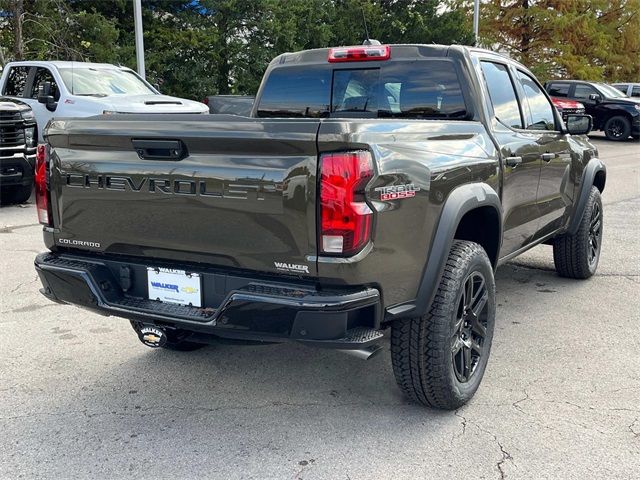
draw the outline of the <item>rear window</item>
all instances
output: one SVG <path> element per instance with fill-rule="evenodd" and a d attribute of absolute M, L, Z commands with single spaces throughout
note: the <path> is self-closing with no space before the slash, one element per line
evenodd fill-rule
<path fill-rule="evenodd" d="M 317 67 L 286 67 L 272 70 L 264 88 L 257 113 L 259 117 L 305 117 L 314 118 L 328 116 L 330 105 L 329 101 L 331 84 L 331 69 Z"/>
<path fill-rule="evenodd" d="M 267 80 L 258 109 L 258 116 L 346 117 L 436 119 L 465 119 L 468 113 L 455 65 L 449 60 L 429 60 L 425 61 L 404 61 L 390 62 L 380 67 L 353 64 L 332 70 L 329 66 L 304 67 L 284 67 L 273 70 Z"/>

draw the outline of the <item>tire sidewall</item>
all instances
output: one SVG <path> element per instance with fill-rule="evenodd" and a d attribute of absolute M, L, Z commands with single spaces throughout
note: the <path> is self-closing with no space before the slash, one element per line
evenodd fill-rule
<path fill-rule="evenodd" d="M 485 348 L 476 370 L 469 381 L 462 383 L 457 379 L 454 369 L 450 348 L 444 349 L 445 359 L 443 359 L 448 367 L 448 380 L 452 390 L 457 398 L 466 401 L 471 398 L 478 388 L 482 380 L 487 364 L 491 348 L 495 324 L 496 305 L 495 300 L 495 283 L 492 267 L 485 253 L 477 250 L 476 253 L 467 259 L 465 267 L 457 279 L 458 287 L 454 302 L 449 306 L 450 312 L 449 316 L 450 320 L 447 333 L 447 343 L 455 333 L 455 328 L 457 308 L 462 295 L 466 278 L 474 271 L 480 272 L 484 277 L 488 294 L 487 305 L 487 332 L 485 338 Z"/>

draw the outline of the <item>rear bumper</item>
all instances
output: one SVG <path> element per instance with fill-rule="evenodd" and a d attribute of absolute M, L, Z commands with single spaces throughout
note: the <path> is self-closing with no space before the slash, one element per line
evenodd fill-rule
<path fill-rule="evenodd" d="M 4 186 L 21 185 L 25 186 L 32 184 L 34 179 L 35 153 L 27 155 L 20 153 L 12 153 L 0 151 L 0 185 Z"/>
<path fill-rule="evenodd" d="M 185 269 L 201 274 L 204 295 L 202 308 L 163 303 L 146 298 L 146 263 L 117 258 L 47 253 L 37 255 L 35 266 L 43 286 L 41 292 L 52 301 L 77 305 L 105 315 L 115 315 L 151 325 L 228 338 L 274 342 L 297 341 L 322 347 L 345 349 L 359 349 L 376 343 L 382 336 L 380 332 L 381 304 L 378 290 L 368 287 L 355 289 L 326 291 L 317 289 L 313 284 L 275 281 L 271 279 L 260 279 L 202 267 Z M 172 268 L 186 268 L 173 264 Z"/>

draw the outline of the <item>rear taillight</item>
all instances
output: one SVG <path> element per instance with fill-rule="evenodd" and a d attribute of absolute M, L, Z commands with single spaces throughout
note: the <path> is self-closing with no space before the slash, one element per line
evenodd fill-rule
<path fill-rule="evenodd" d="M 201 102 L 204 103 L 205 105 L 209 105 L 209 99 L 208 97 L 204 97 L 203 101 Z"/>
<path fill-rule="evenodd" d="M 370 46 L 358 46 L 348 47 L 330 48 L 328 56 L 328 62 L 332 63 L 341 62 L 368 61 L 380 61 L 389 59 L 391 51 L 389 45 L 372 45 Z"/>
<path fill-rule="evenodd" d="M 346 152 L 323 154 L 320 159 L 320 251 L 327 254 L 352 255 L 362 249 L 370 239 L 373 212 L 365 201 L 364 187 L 374 175 L 373 161 L 370 153 L 365 151 Z"/>
<path fill-rule="evenodd" d="M 35 172 L 35 185 L 36 203 L 39 222 L 44 225 L 50 226 L 49 201 L 47 182 L 47 146 L 44 144 L 39 144 L 37 148 Z"/>

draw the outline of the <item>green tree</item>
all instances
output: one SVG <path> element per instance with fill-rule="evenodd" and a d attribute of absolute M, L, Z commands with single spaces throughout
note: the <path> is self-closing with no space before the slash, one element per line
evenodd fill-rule
<path fill-rule="evenodd" d="M 365 14 L 371 37 L 386 43 L 471 43 L 471 31 L 465 20 L 464 11 L 446 8 L 448 2 L 429 0 L 142 0 L 147 77 L 153 83 L 159 83 L 164 93 L 200 100 L 206 95 L 234 93 L 251 94 L 257 91 L 264 71 L 271 59 L 282 53 L 312 48 L 356 44 L 361 44 L 365 37 L 362 14 Z M 13 58 L 78 60 L 113 63 L 136 67 L 132 0 L 0 0 L 0 60 L 4 62 Z M 24 53 L 16 55 L 18 44 L 16 38 L 22 39 Z M 16 15 L 18 8 L 23 8 L 24 16 Z M 23 26 L 22 35 L 15 26 Z"/>
<path fill-rule="evenodd" d="M 491 0 L 481 5 L 480 36 L 483 46 L 506 53 L 527 66 L 542 79 L 559 78 L 569 78 L 612 81 L 619 80 L 637 80 L 640 74 L 640 0 Z M 471 1 L 463 1 L 456 4 L 469 10 Z"/>

